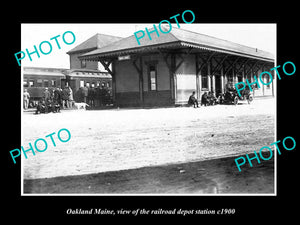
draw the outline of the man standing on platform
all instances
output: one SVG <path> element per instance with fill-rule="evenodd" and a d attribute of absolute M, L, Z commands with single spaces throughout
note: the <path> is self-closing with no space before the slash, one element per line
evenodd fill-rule
<path fill-rule="evenodd" d="M 27 91 L 27 89 L 25 89 L 23 95 L 24 109 L 27 110 L 28 108 L 30 97 L 30 95 Z"/>
<path fill-rule="evenodd" d="M 87 83 L 82 89 L 83 99 L 85 103 L 87 103 L 88 91 Z"/>

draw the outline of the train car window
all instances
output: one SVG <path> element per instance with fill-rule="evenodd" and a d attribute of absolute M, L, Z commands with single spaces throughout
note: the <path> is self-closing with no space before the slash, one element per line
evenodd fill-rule
<path fill-rule="evenodd" d="M 51 85 L 52 87 L 56 87 L 56 80 L 51 80 Z"/>
<path fill-rule="evenodd" d="M 44 87 L 49 87 L 49 81 L 48 80 L 44 80 Z"/>
<path fill-rule="evenodd" d="M 80 87 L 84 87 L 84 80 L 80 80 Z"/>
<path fill-rule="evenodd" d="M 34 85 L 34 80 L 29 80 L 29 87 L 33 87 Z"/>
<path fill-rule="evenodd" d="M 39 87 L 42 87 L 43 81 L 42 83 L 42 79 L 37 79 L 37 85 L 35 86 Z"/>
<path fill-rule="evenodd" d="M 28 79 L 23 79 L 23 87 L 29 87 L 27 80 Z"/>

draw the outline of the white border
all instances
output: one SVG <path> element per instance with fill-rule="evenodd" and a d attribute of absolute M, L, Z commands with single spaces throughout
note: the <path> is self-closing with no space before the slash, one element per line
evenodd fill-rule
<path fill-rule="evenodd" d="M 23 184 L 24 179 L 23 178 L 23 171 L 24 167 L 22 161 L 23 156 L 21 159 L 21 196 L 150 196 L 172 196 L 176 197 L 183 196 L 277 196 L 277 152 L 274 145 L 274 164 L 275 162 L 274 171 L 274 193 L 268 193 L 264 194 L 260 193 L 251 193 L 247 194 L 243 193 L 232 194 L 234 193 L 214 194 L 170 194 L 172 193 L 166 194 L 123 194 L 119 193 L 115 194 L 91 194 L 87 193 L 73 194 L 75 193 L 69 194 L 65 193 L 61 194 L 57 193 L 53 194 L 24 193 Z M 275 105 L 275 121 L 274 126 L 275 131 L 275 135 L 274 143 L 277 139 L 277 77 L 276 75 L 272 84 L 274 89 Z M 22 123 L 23 119 L 23 67 L 21 63 L 21 121 L 21 146 L 23 146 L 23 142 L 24 136 Z M 277 34 L 278 30 L 277 27 L 277 23 L 262 23 L 265 24 L 272 24 L 276 25 L 275 28 L 276 32 L 275 42 L 276 46 L 275 51 L 275 60 L 274 65 L 277 66 Z M 238 24 L 236 23 L 227 23 L 223 25 L 230 24 Z M 21 27 L 21 36 L 22 34 L 22 25 Z M 23 49 L 22 46 L 22 40 L 21 43 L 21 49 Z M 242 23 L 245 24 L 251 24 L 249 23 Z M 218 24 L 216 23 L 210 23 L 213 24 Z M 274 70 L 274 74 L 276 73 Z"/>

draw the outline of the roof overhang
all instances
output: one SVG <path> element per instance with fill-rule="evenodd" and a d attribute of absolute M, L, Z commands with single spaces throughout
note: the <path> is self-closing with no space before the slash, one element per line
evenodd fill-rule
<path fill-rule="evenodd" d="M 153 52 L 157 52 L 158 50 L 175 49 L 193 48 L 195 53 L 197 53 L 197 49 L 201 50 L 228 54 L 233 55 L 265 61 L 274 62 L 274 58 L 270 55 L 270 57 L 261 57 L 258 52 L 256 55 L 235 51 L 228 49 L 224 49 L 212 46 L 208 46 L 199 44 L 192 43 L 181 41 L 175 41 L 177 42 L 172 42 L 153 45 L 141 46 L 133 48 L 121 49 L 114 51 L 102 51 L 102 49 L 98 49 L 82 55 L 78 57 L 81 60 L 95 61 L 99 61 L 100 59 L 104 59 L 115 58 L 122 55 L 136 54 Z"/>

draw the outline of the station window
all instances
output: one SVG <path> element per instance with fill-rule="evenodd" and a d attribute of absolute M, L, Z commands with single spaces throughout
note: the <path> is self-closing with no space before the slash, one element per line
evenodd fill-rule
<path fill-rule="evenodd" d="M 156 91 L 157 89 L 157 76 L 156 67 L 153 65 L 149 65 L 149 81 L 150 87 L 148 88 L 152 91 Z"/>
<path fill-rule="evenodd" d="M 85 60 L 81 60 L 81 68 L 86 68 L 86 61 Z"/>
<path fill-rule="evenodd" d="M 107 83 L 107 87 L 109 88 L 110 87 L 110 83 L 108 81 Z"/>
<path fill-rule="evenodd" d="M 263 82 L 266 84 L 270 82 L 270 76 L 265 74 L 263 77 Z M 270 89 L 270 84 L 266 85 L 267 87 L 267 89 Z"/>

